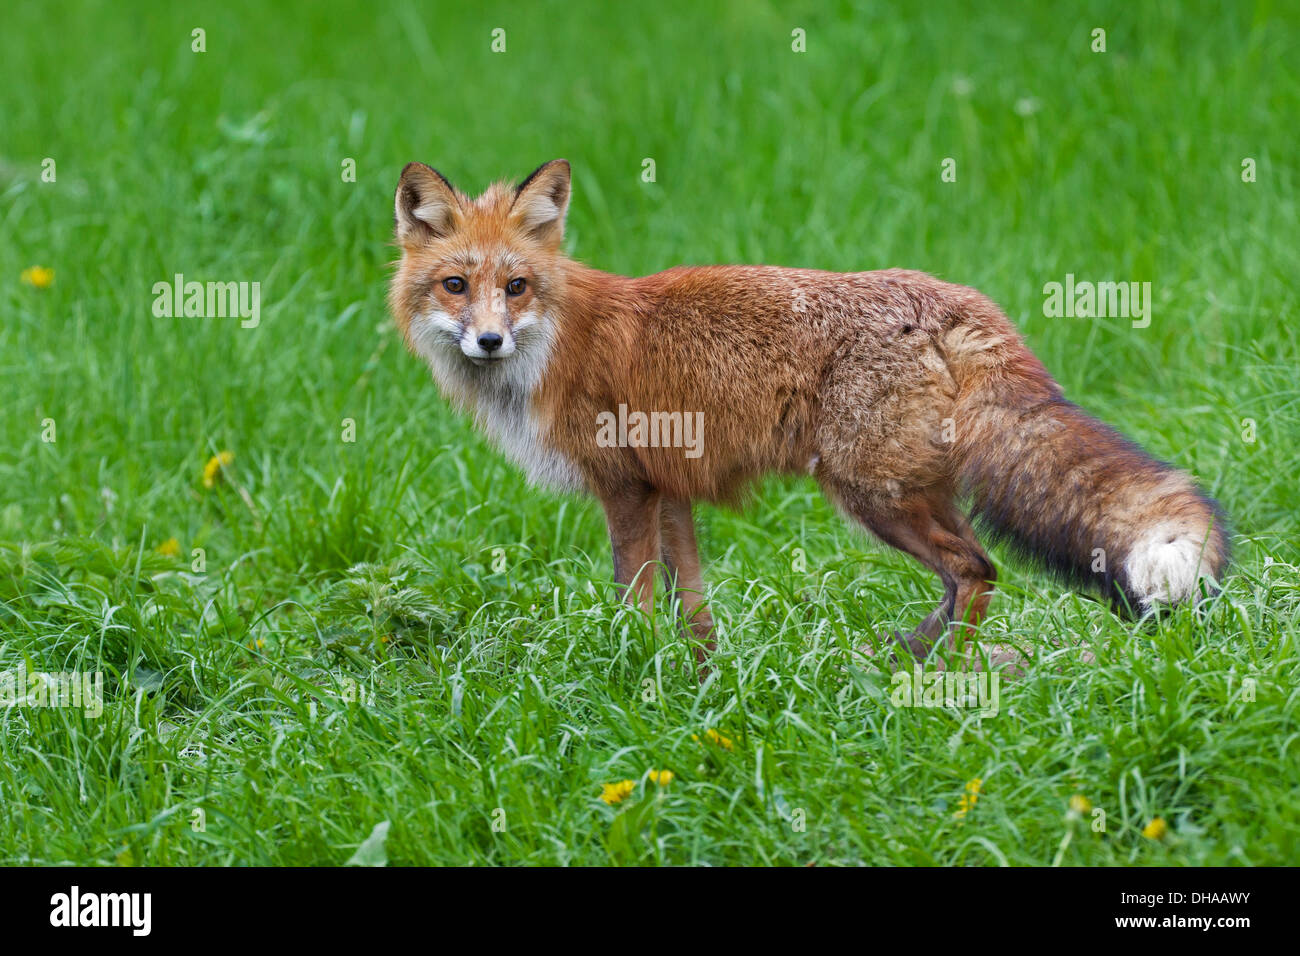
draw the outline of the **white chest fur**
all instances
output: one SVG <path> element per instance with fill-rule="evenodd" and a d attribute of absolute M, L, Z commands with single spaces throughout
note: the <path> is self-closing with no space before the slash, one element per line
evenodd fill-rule
<path fill-rule="evenodd" d="M 553 337 L 553 323 L 529 316 L 529 322 L 516 324 L 516 352 L 490 367 L 475 366 L 461 353 L 455 322 L 442 312 L 417 317 L 412 326 L 412 343 L 426 360 L 445 395 L 473 412 L 477 425 L 509 459 L 523 469 L 531 484 L 562 491 L 578 491 L 586 487 L 579 470 L 550 442 L 547 429 L 534 410 L 532 399 L 545 374 Z"/>
<path fill-rule="evenodd" d="M 512 390 L 493 390 L 479 394 L 474 417 L 480 427 L 508 458 L 524 470 L 531 484 L 563 491 L 581 490 L 584 484 L 578 471 L 570 461 L 552 445 L 532 409 L 527 394 Z"/>

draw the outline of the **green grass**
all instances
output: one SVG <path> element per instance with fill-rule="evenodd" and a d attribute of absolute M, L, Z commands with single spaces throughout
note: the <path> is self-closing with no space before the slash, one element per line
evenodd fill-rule
<path fill-rule="evenodd" d="M 341 864 L 383 820 L 390 863 L 587 864 L 1279 864 L 1300 860 L 1299 788 L 1300 434 L 1295 266 L 1298 242 L 1296 7 L 1284 3 L 950 7 L 829 4 L 471 5 L 231 3 L 196 12 L 143 4 L 16 4 L 0 36 L 0 307 L 0 670 L 103 671 L 104 714 L 31 707 L 0 708 L 0 864 Z M 1025 677 L 1003 683 L 1000 713 L 892 707 L 888 672 L 846 653 L 881 630 L 911 626 L 939 597 L 931 575 L 844 525 L 809 481 L 766 483 L 745 513 L 701 508 L 700 538 L 722 637 L 715 680 L 698 687 L 667 612 L 651 620 L 616 604 L 599 507 L 534 491 L 441 400 L 384 315 L 394 185 L 403 163 L 420 158 L 473 191 L 560 155 L 574 164 L 567 248 L 596 267 L 638 275 L 679 263 L 764 262 L 850 271 L 904 265 L 980 288 L 1001 303 L 1072 397 L 1161 456 L 1193 471 L 1233 517 L 1237 561 L 1224 593 L 1206 608 L 1135 626 L 995 553 L 1003 580 L 984 633 L 1035 652 Z M 1043 317 L 1043 285 L 1065 277 L 1153 283 L 1153 323 Z M 262 282 L 262 322 L 152 316 L 152 284 L 179 272 L 192 279 Z M 1105 832 L 1065 818 L 1073 793 L 1105 811 Z M 203 488 L 203 463 L 227 448 L 236 456 L 227 481 Z M 600 785 L 636 779 L 632 797 L 607 807 Z M 31 264 L 56 270 L 50 289 L 19 283 Z M 983 780 L 976 807 L 955 818 L 966 783 Z M 1157 815 L 1170 824 L 1163 842 L 1140 835 Z M 677 774 L 662 790 L 644 779 L 650 767 Z M 1090 52 L 1092 28 L 1107 29 L 1107 52 Z M 507 29 L 507 52 L 490 52 L 493 28 Z M 943 158 L 957 159 L 957 182 L 940 181 Z M 193 28 L 205 28 L 207 53 L 190 52 Z M 57 182 L 39 181 L 44 157 L 57 161 Z M 791 52 L 793 28 L 807 30 L 807 53 Z M 1241 181 L 1244 157 L 1257 161 L 1257 182 Z M 694 740 L 714 728 L 733 748 Z M 181 557 L 156 552 L 175 537 Z"/>

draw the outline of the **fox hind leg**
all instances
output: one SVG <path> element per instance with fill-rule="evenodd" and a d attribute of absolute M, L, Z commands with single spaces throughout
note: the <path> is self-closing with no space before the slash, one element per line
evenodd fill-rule
<path fill-rule="evenodd" d="M 977 538 L 969 521 L 949 499 L 934 512 L 935 519 L 948 534 L 959 539 L 961 544 L 956 551 L 959 574 L 955 606 L 961 621 L 974 629 L 982 619 L 992 598 L 998 572 Z"/>
<path fill-rule="evenodd" d="M 956 641 L 954 621 L 975 627 L 987 609 L 997 572 L 966 519 L 958 512 L 947 489 L 935 488 L 903 498 L 885 500 L 852 487 L 828 485 L 828 492 L 846 511 L 882 541 L 910 555 L 939 576 L 945 590 L 940 604 L 909 634 L 894 636 L 916 657 L 925 657 L 933 643 L 946 633 L 951 646 Z"/>

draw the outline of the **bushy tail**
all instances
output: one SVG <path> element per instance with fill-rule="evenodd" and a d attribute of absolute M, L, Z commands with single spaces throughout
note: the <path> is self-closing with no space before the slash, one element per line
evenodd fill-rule
<path fill-rule="evenodd" d="M 1009 365 L 980 368 L 963 383 L 956 414 L 955 470 L 962 490 L 973 499 L 976 522 L 1076 587 L 1100 592 L 1120 609 L 1142 614 L 1157 604 L 1177 604 L 1197 598 L 1202 578 L 1213 588 L 1229 564 L 1229 536 L 1222 511 L 1214 500 L 1201 493 L 1189 476 L 1152 457 L 1123 436 L 1065 399 L 1040 364 L 1017 342 L 1019 353 Z"/>

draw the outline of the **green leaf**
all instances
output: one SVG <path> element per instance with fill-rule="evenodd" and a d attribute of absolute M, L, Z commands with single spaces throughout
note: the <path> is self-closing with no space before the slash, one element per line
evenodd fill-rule
<path fill-rule="evenodd" d="M 386 841 L 391 824 L 388 820 L 375 825 L 369 837 L 361 843 L 353 855 L 344 865 L 348 866 L 358 866 L 381 867 L 387 865 Z"/>

